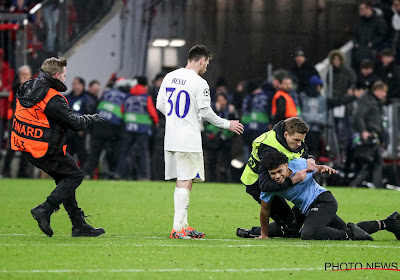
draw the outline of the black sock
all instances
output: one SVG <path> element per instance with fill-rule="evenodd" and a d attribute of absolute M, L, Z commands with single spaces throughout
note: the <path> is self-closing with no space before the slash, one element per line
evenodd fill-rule
<path fill-rule="evenodd" d="M 370 234 L 372 234 L 380 230 L 379 227 L 378 221 L 364 221 L 359 223 L 356 225 L 365 231 Z M 381 223 L 381 230 L 384 229 L 382 221 L 380 221 Z"/>

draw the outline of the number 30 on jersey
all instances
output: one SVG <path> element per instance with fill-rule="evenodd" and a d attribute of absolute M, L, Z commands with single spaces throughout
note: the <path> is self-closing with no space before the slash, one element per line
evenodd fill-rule
<path fill-rule="evenodd" d="M 188 113 L 190 106 L 190 98 L 189 93 L 184 90 L 179 91 L 176 97 L 175 104 L 172 98 L 176 88 L 166 88 L 166 90 L 168 97 L 168 102 L 170 105 L 170 109 L 167 115 L 168 116 L 170 116 L 175 110 L 175 114 L 180 118 L 185 118 Z M 185 100 L 185 106 L 182 114 L 181 115 L 180 106 L 180 101 L 181 97 L 186 99 Z"/>

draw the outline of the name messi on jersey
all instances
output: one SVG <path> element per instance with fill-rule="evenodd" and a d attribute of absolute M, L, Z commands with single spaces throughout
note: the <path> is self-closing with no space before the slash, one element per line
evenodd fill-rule
<path fill-rule="evenodd" d="M 172 78 L 172 83 L 181 85 L 185 85 L 186 81 L 186 80 L 176 78 Z"/>

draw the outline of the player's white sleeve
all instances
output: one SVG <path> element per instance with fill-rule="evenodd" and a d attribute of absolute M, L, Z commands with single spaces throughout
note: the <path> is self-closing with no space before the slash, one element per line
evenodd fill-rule
<path fill-rule="evenodd" d="M 166 115 L 166 110 L 165 105 L 166 93 L 165 88 L 162 84 L 157 95 L 156 107 L 162 114 Z"/>
<path fill-rule="evenodd" d="M 222 118 L 217 115 L 212 109 L 211 107 L 204 107 L 206 108 L 202 108 L 199 110 L 200 116 L 210 123 L 218 127 L 226 129 L 229 129 L 230 125 L 230 121 Z"/>
<path fill-rule="evenodd" d="M 210 91 L 208 84 L 205 80 L 202 80 L 200 84 L 197 88 L 196 93 L 196 101 L 198 109 L 207 108 L 205 107 L 210 107 L 211 102 Z"/>

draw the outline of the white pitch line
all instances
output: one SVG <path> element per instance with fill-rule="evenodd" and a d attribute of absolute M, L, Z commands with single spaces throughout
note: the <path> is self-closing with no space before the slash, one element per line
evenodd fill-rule
<path fill-rule="evenodd" d="M 1 273 L 122 273 L 157 272 L 206 272 L 211 273 L 230 272 L 234 273 L 253 272 L 265 272 L 288 271 L 305 271 L 324 270 L 324 268 L 297 268 L 267 268 L 235 269 L 183 269 L 179 268 L 173 269 L 94 269 L 72 270 L 67 269 L 63 270 L 0 270 Z"/>
<path fill-rule="evenodd" d="M 389 246 L 385 245 L 381 246 L 377 245 L 367 245 L 345 244 L 322 244 L 324 243 L 316 244 L 292 243 L 270 244 L 266 243 L 262 244 L 241 244 L 231 245 L 227 244 L 215 245 L 201 245 L 188 241 L 191 243 L 179 244 L 116 244 L 112 243 L 104 244 L 98 244 L 100 243 L 92 244 L 71 243 L 61 244 L 33 243 L 30 244 L 26 243 L 17 243 L 13 244 L 7 243 L 0 244 L 0 248 L 2 246 L 12 247 L 13 246 L 44 246 L 67 247 L 194 247 L 203 248 L 207 247 L 212 248 L 238 248 L 261 247 L 304 247 L 308 248 L 320 246 L 327 247 L 334 247 L 361 248 L 389 249 L 400 249 L 400 246 Z"/>

